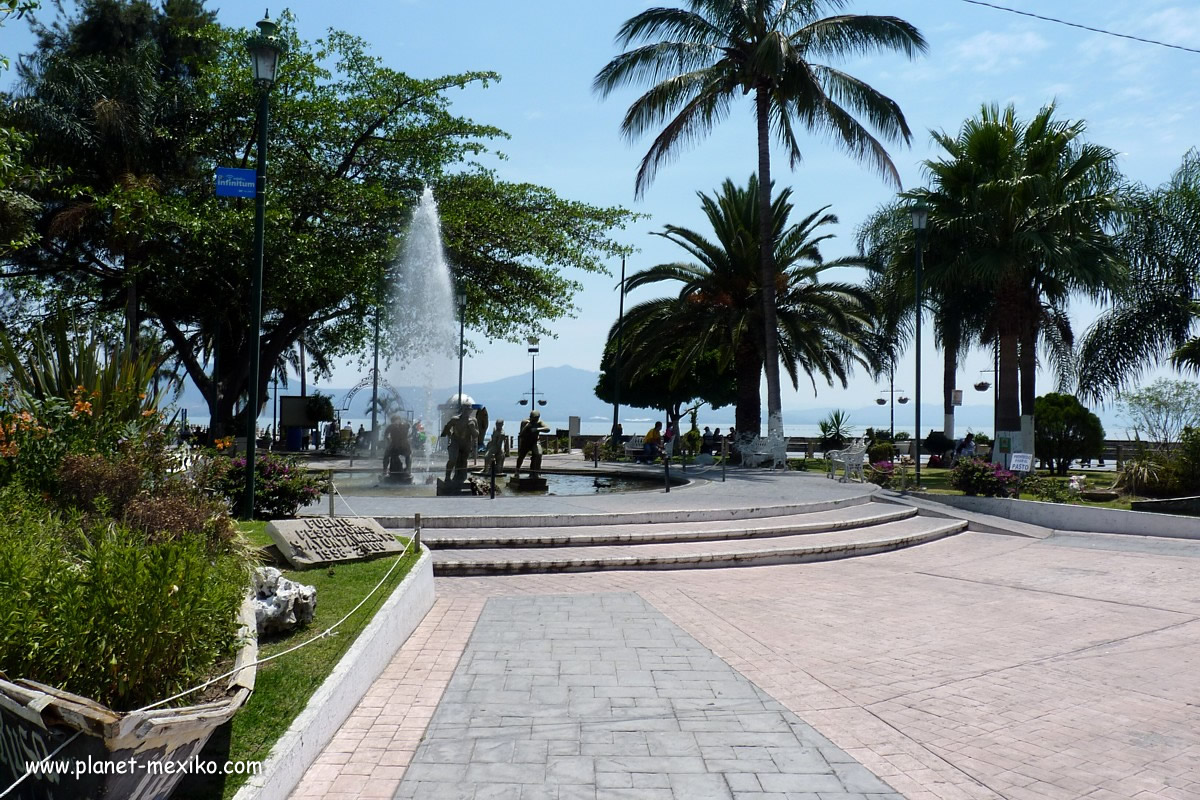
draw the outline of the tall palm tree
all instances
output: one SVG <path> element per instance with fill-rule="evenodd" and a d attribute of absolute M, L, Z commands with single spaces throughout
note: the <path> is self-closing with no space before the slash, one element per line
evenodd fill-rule
<path fill-rule="evenodd" d="M 661 235 L 682 247 L 695 261 L 660 264 L 627 277 L 626 290 L 666 281 L 681 283 L 678 296 L 646 301 L 627 311 L 624 323 L 622 363 L 655 366 L 669 349 L 685 344 L 676 361 L 678 371 L 715 350 L 720 353 L 722 370 L 732 368 L 737 381 L 736 426 L 740 433 L 756 437 L 761 429 L 760 383 L 765 357 L 759 272 L 759 187 L 754 175 L 743 189 L 726 180 L 715 198 L 699 193 L 703 210 L 714 230 L 715 241 L 687 228 L 669 225 Z M 844 386 L 854 365 L 867 363 L 864 351 L 873 309 L 867 292 L 860 287 L 836 282 L 820 282 L 821 274 L 830 268 L 863 265 L 856 257 L 824 262 L 819 246 L 832 235 L 820 230 L 838 221 L 825 207 L 790 225 L 791 191 L 785 188 L 772 202 L 770 219 L 772 262 L 778 268 L 771 281 L 780 358 L 796 387 L 803 372 L 816 388 L 817 376 L 832 386 L 836 379 Z"/>
<path fill-rule="evenodd" d="M 849 55 L 897 49 L 911 58 L 927 47 L 917 28 L 897 17 L 825 13 L 845 9 L 849 0 L 688 0 L 685 8 L 651 8 L 624 22 L 615 39 L 621 48 L 641 42 L 610 61 L 595 78 L 594 87 L 603 97 L 625 84 L 654 84 L 628 108 L 621 130 L 630 139 L 661 128 L 637 171 L 636 192 L 642 195 L 660 165 L 683 146 L 703 136 L 727 115 L 736 97 L 753 94 L 757 132 L 761 250 L 759 254 L 764 355 L 768 389 L 768 432 L 776 450 L 783 446 L 779 364 L 781 349 L 776 330 L 770 221 L 772 179 L 769 147 L 772 131 L 785 148 L 793 168 L 802 158 L 794 124 L 832 137 L 854 157 L 868 161 L 898 187 L 900 178 L 883 145 L 854 115 L 863 116 L 884 139 L 910 141 L 911 133 L 898 104 L 862 81 L 817 59 L 841 60 Z"/>
<path fill-rule="evenodd" d="M 1154 190 L 1134 189 L 1130 191 L 1130 209 L 1116 238 L 1131 271 L 1131 278 L 1109 311 L 1100 316 L 1081 342 L 1078 390 L 1082 396 L 1097 402 L 1131 385 L 1144 371 L 1169 357 L 1176 367 L 1200 371 L 1200 243 L 1200 152 L 1193 150 L 1186 154 L 1170 181 Z"/>
<path fill-rule="evenodd" d="M 995 335 L 999 342 L 997 436 L 1010 437 L 1014 452 L 1032 452 L 1037 344 L 1040 339 L 1060 351 L 1071 343 L 1064 307 L 1069 297 L 1078 291 L 1097 297 L 1120 284 L 1125 274 L 1116 247 L 1107 232 L 1119 209 L 1114 151 L 1081 140 L 1086 126 L 1082 121 L 1058 121 L 1051 103 L 1027 123 L 1018 120 L 1014 107 L 984 106 L 978 116 L 967 120 L 956 136 L 935 132 L 934 139 L 944 152 L 941 158 L 925 162 L 932 187 L 913 190 L 904 196 L 930 205 L 931 239 L 944 235 L 957 242 L 956 252 L 940 263 L 942 272 L 964 276 L 977 290 L 977 302 L 987 310 L 984 336 Z"/>

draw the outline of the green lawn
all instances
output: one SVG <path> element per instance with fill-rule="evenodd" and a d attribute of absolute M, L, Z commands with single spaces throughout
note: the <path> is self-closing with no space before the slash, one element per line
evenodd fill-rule
<path fill-rule="evenodd" d="M 227 738 L 228 754 L 221 753 L 218 759 L 264 761 L 272 746 L 306 705 L 309 699 L 383 603 L 419 558 L 418 553 L 409 553 L 371 600 L 339 627 L 335 633 L 300 650 L 258 667 L 254 692 L 248 703 L 234 718 L 225 737 L 214 736 L 216 746 L 221 748 Z M 313 625 L 289 636 L 262 639 L 259 644 L 259 658 L 268 657 L 314 636 L 349 612 L 380 580 L 398 557 L 388 557 L 311 570 L 282 570 L 287 578 L 317 587 L 317 612 Z M 240 776 L 229 776 L 222 784 L 181 788 L 176 798 L 230 798 L 245 780 Z M 248 539 L 261 546 L 270 545 L 264 522 L 240 523 Z"/>

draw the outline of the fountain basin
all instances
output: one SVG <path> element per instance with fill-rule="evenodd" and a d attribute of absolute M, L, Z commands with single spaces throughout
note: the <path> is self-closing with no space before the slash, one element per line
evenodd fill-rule
<path fill-rule="evenodd" d="M 511 472 L 496 475 L 496 494 L 508 496 L 549 495 L 554 496 L 584 495 L 663 490 L 664 482 L 662 475 L 592 472 L 576 473 L 541 471 L 539 475 L 547 481 L 545 490 L 523 490 L 510 485 Z M 331 473 L 339 492 L 346 495 L 372 497 L 432 497 L 436 495 L 436 482 L 444 476 L 444 472 L 414 472 L 412 484 L 400 484 L 385 478 L 380 472 L 373 470 L 342 470 Z M 675 487 L 688 483 L 688 479 L 672 474 L 671 486 Z M 476 478 L 486 483 L 488 477 L 476 474 Z"/>

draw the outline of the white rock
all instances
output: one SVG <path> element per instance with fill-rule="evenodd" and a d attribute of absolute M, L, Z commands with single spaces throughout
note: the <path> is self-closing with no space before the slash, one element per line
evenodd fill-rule
<path fill-rule="evenodd" d="M 298 583 L 283 577 L 280 571 L 272 567 L 257 569 L 253 577 L 253 583 L 256 594 L 254 601 L 258 634 L 285 632 L 312 621 L 316 604 L 316 587 Z"/>

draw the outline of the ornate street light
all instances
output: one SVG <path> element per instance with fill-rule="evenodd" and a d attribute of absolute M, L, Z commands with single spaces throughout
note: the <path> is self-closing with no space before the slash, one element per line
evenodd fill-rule
<path fill-rule="evenodd" d="M 264 225 L 268 119 L 269 113 L 269 92 L 276 79 L 276 73 L 279 61 L 286 51 L 286 45 L 276 34 L 278 26 L 265 15 L 257 24 L 259 32 L 248 39 L 246 45 L 252 59 L 254 82 L 260 93 L 258 114 L 254 249 L 251 298 L 250 361 L 247 413 L 247 471 L 244 513 L 247 519 L 253 519 L 255 487 L 255 459 L 260 376 L 260 337 L 262 321 L 262 295 L 264 248 Z"/>
<path fill-rule="evenodd" d="M 536 405 L 545 406 L 547 401 L 543 399 L 539 401 L 537 398 L 535 376 L 536 378 L 536 357 L 539 352 L 539 338 L 535 336 L 531 335 L 527 337 L 528 351 L 531 357 L 531 389 L 528 400 L 524 399 L 519 400 L 518 403 L 523 406 L 532 403 Z"/>
<path fill-rule="evenodd" d="M 915 432 L 916 448 L 915 485 L 920 487 L 921 463 L 921 391 L 921 358 L 922 306 L 923 297 L 922 286 L 923 251 L 927 230 L 929 210 L 923 200 L 910 209 L 915 237 L 916 252 L 915 271 L 915 382 Z"/>

